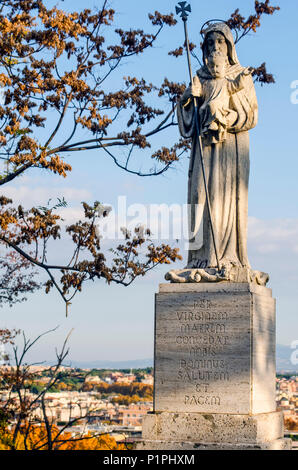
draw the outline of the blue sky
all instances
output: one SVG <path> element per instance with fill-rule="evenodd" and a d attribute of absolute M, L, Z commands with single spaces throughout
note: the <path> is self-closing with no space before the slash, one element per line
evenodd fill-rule
<path fill-rule="evenodd" d="M 260 115 L 258 127 L 250 132 L 251 146 L 251 167 L 249 197 L 249 237 L 248 246 L 250 261 L 254 268 L 268 272 L 271 278 L 269 286 L 277 300 L 277 342 L 287 345 L 298 338 L 298 234 L 297 188 L 298 156 L 297 143 L 298 105 L 291 104 L 291 83 L 298 78 L 297 30 L 298 2 L 279 0 L 281 10 L 270 17 L 264 17 L 260 30 L 240 41 L 237 51 L 241 65 L 257 66 L 266 60 L 268 71 L 274 74 L 277 84 L 257 88 Z M 47 296 L 42 292 L 30 297 L 27 302 L 12 308 L 5 307 L 0 312 L 3 326 L 22 328 L 30 338 L 59 324 L 59 329 L 38 344 L 29 359 L 34 361 L 53 358 L 55 346 L 59 346 L 68 332 L 74 328 L 70 341 L 70 360 L 121 360 L 153 357 L 154 294 L 163 280 L 165 269 L 161 268 L 128 288 L 108 286 L 101 282 L 86 285 L 83 293 L 74 299 L 70 315 L 66 320 L 64 306 L 56 291 Z M 72 172 L 66 180 L 34 171 L 8 186 L 7 194 L 29 206 L 39 197 L 38 205 L 45 204 L 49 197 L 67 196 L 71 210 L 76 211 L 81 200 L 93 201 L 97 200 L 116 205 L 118 195 L 126 195 L 129 203 L 182 204 L 186 202 L 187 173 L 188 158 L 184 159 L 163 176 L 145 179 L 130 175 L 115 167 L 106 155 L 96 151 L 87 155 L 77 154 L 71 156 Z M 167 55 L 168 50 L 178 47 L 183 41 L 183 23 L 179 27 L 164 30 L 155 47 L 139 58 L 129 60 L 109 82 L 110 90 L 118 87 L 122 76 L 128 74 L 143 77 L 159 85 L 165 76 L 175 81 L 188 81 L 185 58 L 175 59 Z M 199 31 L 202 24 L 212 18 L 226 19 L 239 6 L 242 15 L 251 14 L 254 0 L 214 0 L 210 2 L 192 1 L 192 13 L 189 20 L 189 34 L 192 42 L 199 43 Z M 166 0 L 145 2 L 115 0 L 109 3 L 117 11 L 116 27 L 151 29 L 146 14 L 157 9 L 163 13 L 174 12 L 175 2 Z M 81 7 L 82 1 L 66 0 L 60 3 L 65 9 L 74 10 Z M 167 144 L 177 138 L 177 129 L 166 135 Z M 85 0 L 84 7 L 98 5 L 97 1 Z M 162 136 L 155 145 L 163 145 Z M 193 63 L 194 70 L 198 67 Z"/>

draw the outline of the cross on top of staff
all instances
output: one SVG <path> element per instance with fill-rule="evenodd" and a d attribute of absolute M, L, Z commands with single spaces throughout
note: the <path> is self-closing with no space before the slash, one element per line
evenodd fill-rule
<path fill-rule="evenodd" d="M 176 14 L 180 14 L 181 12 L 181 18 L 185 21 L 187 20 L 188 14 L 187 12 L 191 13 L 191 6 L 184 1 L 185 2 L 180 2 L 177 4 L 181 6 L 180 7 L 176 6 Z"/>

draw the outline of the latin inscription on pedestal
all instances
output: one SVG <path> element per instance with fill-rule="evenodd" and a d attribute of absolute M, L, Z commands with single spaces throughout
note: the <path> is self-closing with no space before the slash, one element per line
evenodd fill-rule
<path fill-rule="evenodd" d="M 255 355 L 253 343 L 254 314 L 251 292 L 225 292 L 219 288 L 219 292 L 195 292 L 159 293 L 156 298 L 155 364 L 155 411 L 163 411 L 247 414 L 253 412 L 253 402 L 254 375 L 256 371 L 253 364 L 260 359 Z M 267 345 L 274 341 L 274 331 L 265 328 L 264 337 Z M 262 412 L 274 410 L 274 389 L 272 395 L 270 389 L 269 398 L 269 409 Z M 274 379 L 274 368 L 270 367 L 270 380 Z M 272 307 L 272 298 L 267 298 L 267 304 Z M 262 307 L 264 319 L 268 309 Z M 262 351 L 260 358 L 262 364 L 262 355 L 266 355 L 266 351 Z M 264 370 L 265 378 L 268 371 Z"/>

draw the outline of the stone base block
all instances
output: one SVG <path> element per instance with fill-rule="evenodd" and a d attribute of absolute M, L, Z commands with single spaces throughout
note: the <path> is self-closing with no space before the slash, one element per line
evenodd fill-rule
<path fill-rule="evenodd" d="M 161 412 L 254 415 L 275 412 L 276 408 L 275 382 L 276 378 L 275 363 L 275 302 L 270 289 L 250 283 L 223 283 L 216 284 L 162 284 L 156 297 L 155 336 L 154 412 Z"/>
<path fill-rule="evenodd" d="M 142 435 L 143 441 L 138 444 L 138 449 L 162 449 L 166 450 L 177 449 L 232 449 L 256 449 L 279 450 L 290 448 L 291 440 L 284 440 L 283 417 L 281 412 L 266 413 L 252 416 L 246 415 L 216 414 L 186 413 L 177 413 L 161 412 L 149 414 L 144 417 Z"/>
<path fill-rule="evenodd" d="M 213 450 L 213 451 L 228 450 L 292 450 L 292 443 L 291 439 L 280 438 L 270 443 L 261 443 L 257 445 L 237 444 L 232 445 L 215 444 L 204 444 L 192 442 L 177 442 L 155 441 L 142 441 L 137 443 L 134 450 L 159 450 L 180 451 L 185 451 L 192 450 L 190 451 Z"/>

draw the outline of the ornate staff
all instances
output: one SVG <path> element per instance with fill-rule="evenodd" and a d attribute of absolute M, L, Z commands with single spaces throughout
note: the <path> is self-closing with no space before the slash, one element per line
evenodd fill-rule
<path fill-rule="evenodd" d="M 198 101 L 196 97 L 194 97 L 194 104 L 195 110 L 194 114 L 195 120 L 195 125 L 197 136 L 197 141 L 199 145 L 199 150 L 204 184 L 206 197 L 207 207 L 213 242 L 215 253 L 217 263 L 218 271 L 220 271 L 220 267 L 217 248 L 214 231 L 211 212 L 209 193 L 206 178 L 205 168 L 204 164 L 203 155 L 202 139 L 201 139 L 199 123 L 198 118 Z M 177 15 L 181 13 L 181 17 L 184 23 L 185 40 L 187 52 L 187 58 L 189 71 L 190 81 L 193 85 L 193 77 L 191 65 L 190 49 L 189 42 L 187 26 L 188 13 L 192 12 L 191 11 L 191 6 L 184 1 L 177 4 L 181 7 L 176 6 L 176 13 Z"/>

